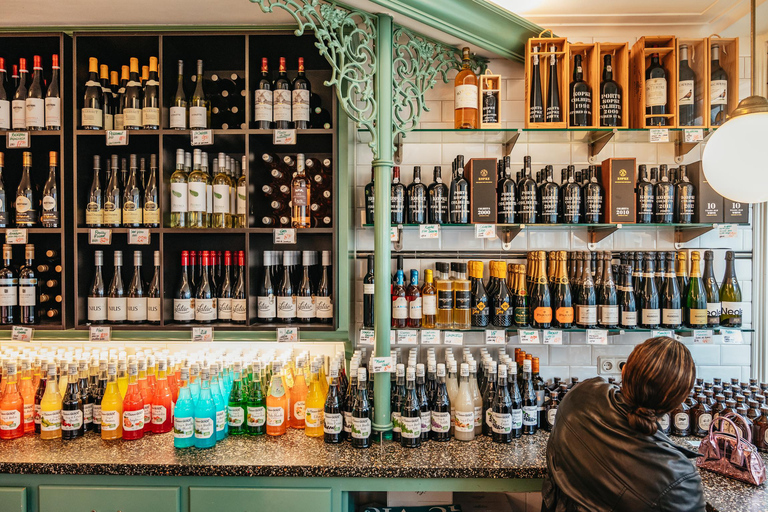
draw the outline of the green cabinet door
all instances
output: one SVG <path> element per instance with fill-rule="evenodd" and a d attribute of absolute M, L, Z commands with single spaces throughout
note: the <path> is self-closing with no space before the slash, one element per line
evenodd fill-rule
<path fill-rule="evenodd" d="M 22 487 L 0 487 L 0 512 L 26 512 L 27 509 L 26 504 L 26 488 Z"/>
<path fill-rule="evenodd" d="M 39 486 L 39 512 L 180 512 L 180 487 L 108 487 L 86 486 Z"/>
<path fill-rule="evenodd" d="M 190 487 L 190 512 L 220 512 L 224 510 L 228 512 L 264 512 L 268 511 L 291 512 L 331 512 L 331 489 L 296 489 L 262 488 L 258 489 L 230 488 Z"/>

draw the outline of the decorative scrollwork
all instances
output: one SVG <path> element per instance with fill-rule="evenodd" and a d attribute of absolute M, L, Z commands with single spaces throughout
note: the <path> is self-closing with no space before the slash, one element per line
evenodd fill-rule
<path fill-rule="evenodd" d="M 298 24 L 295 34 L 300 37 L 307 29 L 313 32 L 317 40 L 315 45 L 332 67 L 332 78 L 324 83 L 330 87 L 335 86 L 337 96 L 341 107 L 357 124 L 359 128 L 365 128 L 371 133 L 372 139 L 369 143 L 377 159 L 377 133 L 375 127 L 378 106 L 374 86 L 374 79 L 377 67 L 374 45 L 377 30 L 376 19 L 363 11 L 341 7 L 333 3 L 322 3 L 318 0 L 250 0 L 260 6 L 263 12 L 268 13 L 273 12 L 274 8 L 281 8 L 290 14 Z"/>

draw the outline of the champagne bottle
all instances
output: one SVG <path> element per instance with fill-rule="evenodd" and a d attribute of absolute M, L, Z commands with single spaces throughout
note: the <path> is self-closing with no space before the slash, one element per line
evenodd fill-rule
<path fill-rule="evenodd" d="M 691 254 L 691 272 L 690 279 L 686 301 L 686 325 L 693 329 L 703 329 L 708 326 L 707 309 L 707 296 L 701 273 L 700 264 L 700 253 L 694 250 Z"/>
<path fill-rule="evenodd" d="M 720 298 L 722 302 L 722 308 L 720 318 L 720 325 L 727 328 L 740 328 L 742 325 L 742 320 L 743 308 L 741 290 L 736 275 L 734 266 L 734 255 L 733 251 L 726 251 L 726 264 L 724 277 L 721 284 L 720 291 Z"/>
<path fill-rule="evenodd" d="M 675 252 L 668 252 L 666 255 L 666 271 L 664 272 L 662 284 L 660 291 L 661 319 L 661 325 L 667 329 L 679 329 L 683 322 L 683 303 L 673 265 L 675 257 Z M 687 301 L 685 307 L 688 308 Z"/>
<path fill-rule="evenodd" d="M 707 303 L 707 327 L 712 328 L 719 327 L 720 323 L 721 307 L 720 290 L 714 275 L 713 266 L 713 251 L 709 250 L 704 253 L 704 264 L 703 279 Z"/>
<path fill-rule="evenodd" d="M 572 294 L 570 283 L 566 270 L 566 251 L 559 251 L 556 255 L 556 277 L 555 284 L 552 295 L 552 305 L 554 312 L 553 326 L 559 327 L 565 329 L 569 329 L 573 326 L 574 316 L 574 312 Z"/>
<path fill-rule="evenodd" d="M 579 300 L 577 306 L 577 325 L 581 328 L 594 328 L 597 324 L 598 314 L 597 299 L 594 282 L 591 271 L 589 253 L 585 252 L 583 256 L 584 263 L 582 276 L 580 282 L 580 291 Z"/>
<path fill-rule="evenodd" d="M 614 329 L 618 328 L 620 316 L 619 312 L 617 288 L 613 276 L 611 260 L 612 255 L 608 250 L 604 254 L 603 277 L 601 281 L 599 304 L 599 324 L 603 327 L 609 329 Z"/>
<path fill-rule="evenodd" d="M 530 306 L 532 313 L 532 319 L 531 326 L 534 328 L 549 329 L 552 321 L 552 309 L 551 298 L 548 281 L 546 274 L 546 256 L 544 251 L 539 251 L 536 255 L 537 262 L 535 279 L 530 296 Z"/>
<path fill-rule="evenodd" d="M 636 302 L 632 279 L 632 267 L 629 265 L 621 265 L 622 272 L 621 272 L 623 288 L 620 297 L 619 305 L 620 309 L 620 325 L 622 329 L 636 329 L 638 323 Z"/>
<path fill-rule="evenodd" d="M 641 287 L 638 306 L 641 313 L 641 320 L 640 327 L 647 329 L 657 329 L 661 321 L 660 308 L 660 303 L 654 275 L 654 259 L 653 254 L 649 253 L 644 256 L 644 271 L 641 282 Z"/>
<path fill-rule="evenodd" d="M 489 297 L 483 282 L 483 262 L 478 261 L 470 262 L 470 274 L 472 278 L 471 307 L 472 311 L 471 318 L 471 327 L 485 327 L 489 325 L 490 313 L 490 304 Z M 513 310 L 511 300 L 508 304 L 508 311 Z M 511 320 L 513 315 L 509 315 Z"/>

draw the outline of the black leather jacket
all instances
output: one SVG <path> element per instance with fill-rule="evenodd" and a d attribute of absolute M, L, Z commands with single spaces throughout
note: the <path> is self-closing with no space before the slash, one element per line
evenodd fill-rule
<path fill-rule="evenodd" d="M 624 402 L 619 388 L 598 377 L 584 381 L 568 392 L 559 407 L 554 428 L 547 446 L 547 459 L 548 473 L 542 488 L 543 511 L 560 512 L 605 511 L 628 512 L 642 511 L 689 512 L 704 512 L 705 506 L 700 475 L 690 460 L 698 454 L 674 444 L 660 430 L 652 436 L 646 436 L 630 428 L 627 418 L 628 407 Z"/>

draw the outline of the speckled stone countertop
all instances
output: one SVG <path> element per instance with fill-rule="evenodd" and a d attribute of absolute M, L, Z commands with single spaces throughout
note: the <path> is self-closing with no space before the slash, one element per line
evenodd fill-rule
<path fill-rule="evenodd" d="M 447 444 L 430 441 L 419 449 L 406 449 L 391 441 L 362 450 L 352 448 L 349 444 L 327 445 L 321 439 L 309 438 L 299 431 L 290 431 L 283 437 L 230 437 L 209 450 L 174 449 L 172 435 L 148 436 L 141 440 L 128 442 L 106 442 L 92 434 L 74 441 L 43 441 L 36 437 L 27 436 L 18 440 L 0 442 L 0 473 L 66 475 L 236 476 L 299 477 L 438 478 L 542 478 L 546 472 L 545 450 L 548 434 L 542 432 L 534 436 L 524 436 L 509 445 L 494 444 L 485 436 L 471 442 L 452 441 Z M 768 512 L 768 483 L 758 488 L 705 471 L 701 471 L 705 497 L 712 510 L 720 512 Z M 676 443 L 689 444 L 681 438 L 672 438 Z M 768 466 L 768 456 L 762 455 Z"/>

